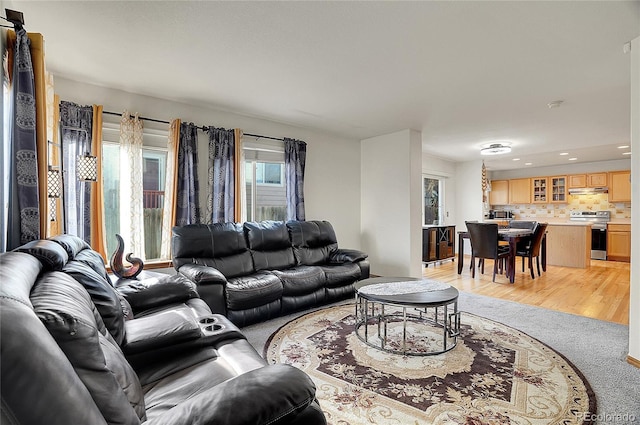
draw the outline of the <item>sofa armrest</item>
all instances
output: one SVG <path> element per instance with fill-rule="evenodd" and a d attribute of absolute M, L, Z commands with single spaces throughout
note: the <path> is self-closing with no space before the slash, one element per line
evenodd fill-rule
<path fill-rule="evenodd" d="M 122 348 L 126 355 L 136 354 L 166 347 L 166 346 L 181 343 L 186 341 L 198 339 L 202 336 L 202 332 L 198 323 L 195 318 L 185 315 L 183 311 L 176 309 L 159 312 L 150 316 L 146 316 L 124 322 L 126 332 L 125 343 Z"/>
<path fill-rule="evenodd" d="M 144 279 L 142 280 L 120 280 L 116 289 L 129 303 L 134 313 L 169 304 L 184 302 L 189 299 L 199 297 L 196 287 L 189 279 L 179 275 L 162 275 L 164 276 Z"/>
<path fill-rule="evenodd" d="M 330 264 L 341 264 L 349 262 L 354 263 L 365 259 L 369 256 L 367 254 L 361 251 L 353 249 L 338 249 L 331 253 L 329 260 Z"/>
<path fill-rule="evenodd" d="M 180 404 L 156 417 L 152 417 L 144 425 L 215 425 L 221 424 L 230 425 L 291 423 L 291 420 L 311 406 L 315 399 L 315 386 L 309 377 L 302 371 L 291 366 L 279 364 L 253 370 L 226 381 Z M 326 424 L 324 415 L 320 413 L 307 425 Z"/>
<path fill-rule="evenodd" d="M 209 266 L 194 264 L 184 264 L 178 268 L 178 274 L 184 276 L 197 285 L 197 290 L 200 296 L 208 305 L 213 313 L 217 313 L 227 315 L 226 306 L 225 292 L 227 281 L 224 275 L 218 270 Z"/>
<path fill-rule="evenodd" d="M 184 264 L 178 269 L 178 273 L 183 275 L 193 282 L 197 285 L 210 284 L 219 284 L 226 285 L 227 281 L 224 275 L 217 269 L 208 266 L 195 264 Z"/>

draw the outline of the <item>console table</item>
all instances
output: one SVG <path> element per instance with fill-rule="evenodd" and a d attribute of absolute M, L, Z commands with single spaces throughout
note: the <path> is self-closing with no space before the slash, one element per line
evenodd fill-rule
<path fill-rule="evenodd" d="M 440 262 L 446 260 L 454 260 L 455 256 L 455 225 L 429 225 L 423 227 L 422 254 L 422 261 L 427 266 L 431 263 Z"/>

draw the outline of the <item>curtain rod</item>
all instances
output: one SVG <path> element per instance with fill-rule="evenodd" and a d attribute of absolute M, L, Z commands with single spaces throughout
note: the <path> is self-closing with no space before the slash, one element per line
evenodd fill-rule
<path fill-rule="evenodd" d="M 248 136 L 268 139 L 280 141 L 284 141 L 284 138 L 278 138 L 249 133 L 242 133 Z M 161 120 L 150 118 L 139 116 L 138 119 L 145 120 L 158 123 L 166 124 L 170 124 L 170 122 L 163 120 Z M 118 116 L 122 116 L 121 113 L 106 111 L 103 110 L 103 114 Z M 205 132 L 209 130 L 209 127 L 203 126 L 195 126 Z"/>

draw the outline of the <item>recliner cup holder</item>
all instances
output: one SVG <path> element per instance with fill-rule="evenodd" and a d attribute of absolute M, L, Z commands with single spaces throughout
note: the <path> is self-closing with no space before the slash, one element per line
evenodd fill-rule
<path fill-rule="evenodd" d="M 198 321 L 203 332 L 214 333 L 218 332 L 225 329 L 225 325 L 221 323 L 219 318 L 212 316 L 208 317 L 204 317 L 199 319 Z"/>
<path fill-rule="evenodd" d="M 223 325 L 219 324 L 215 324 L 211 325 L 208 325 L 204 327 L 204 329 L 205 331 L 214 332 L 222 330 L 224 327 Z"/>

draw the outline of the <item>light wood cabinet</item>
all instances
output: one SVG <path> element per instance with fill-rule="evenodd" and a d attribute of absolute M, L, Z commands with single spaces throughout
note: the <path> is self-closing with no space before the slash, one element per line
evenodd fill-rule
<path fill-rule="evenodd" d="M 567 176 L 554 176 L 549 178 L 551 189 L 551 197 L 550 201 L 553 203 L 562 203 L 567 202 Z"/>
<path fill-rule="evenodd" d="M 568 178 L 568 187 L 571 188 L 583 188 L 587 186 L 587 178 L 586 174 L 578 174 L 576 175 L 569 175 Z"/>
<path fill-rule="evenodd" d="M 630 171 L 615 171 L 613 172 L 609 172 L 609 189 L 608 198 L 609 202 L 631 202 L 631 183 L 630 179 L 631 173 Z"/>
<path fill-rule="evenodd" d="M 568 187 L 571 188 L 600 187 L 607 186 L 608 180 L 606 171 L 601 173 L 577 174 L 568 176 Z"/>
<path fill-rule="evenodd" d="M 591 226 L 587 226 L 563 224 L 549 224 L 547 228 L 546 244 L 547 250 L 547 264 L 552 265 L 566 267 L 585 268 L 590 266 L 591 240 Z"/>
<path fill-rule="evenodd" d="M 533 203 L 548 203 L 548 181 L 547 177 L 537 177 L 531 179 L 531 186 L 532 194 L 531 198 Z"/>
<path fill-rule="evenodd" d="M 509 180 L 509 204 L 531 204 L 531 179 L 527 178 L 522 179 L 515 179 Z"/>
<path fill-rule="evenodd" d="M 608 180 L 608 178 L 607 173 L 590 173 L 592 174 L 587 174 L 587 187 L 602 187 L 607 186 Z"/>
<path fill-rule="evenodd" d="M 607 259 L 613 261 L 630 262 L 631 250 L 631 224 L 615 224 L 609 223 L 607 227 Z"/>
<path fill-rule="evenodd" d="M 509 180 L 491 180 L 491 191 L 489 195 L 489 201 L 490 205 L 509 205 Z"/>

